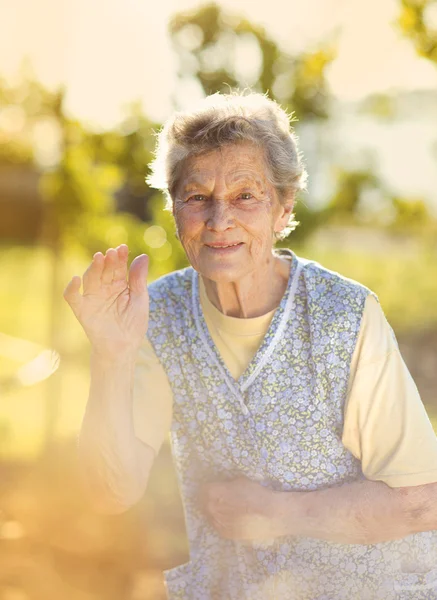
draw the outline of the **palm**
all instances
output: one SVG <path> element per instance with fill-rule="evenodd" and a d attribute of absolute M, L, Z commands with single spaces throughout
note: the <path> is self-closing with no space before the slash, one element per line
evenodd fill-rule
<path fill-rule="evenodd" d="M 100 252 L 95 254 L 92 262 L 83 276 L 83 295 L 79 295 L 80 278 L 73 278 L 64 292 L 64 296 L 84 329 L 94 349 L 105 354 L 117 356 L 120 352 L 137 350 L 147 330 L 149 305 L 146 283 L 148 260 L 146 255 L 141 255 L 133 261 L 128 274 L 127 267 L 128 246 L 122 245 L 115 250 L 110 248 L 104 257 Z"/>

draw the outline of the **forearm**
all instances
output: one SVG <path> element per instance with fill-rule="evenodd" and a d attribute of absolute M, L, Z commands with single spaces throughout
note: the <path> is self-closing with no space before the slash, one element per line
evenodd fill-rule
<path fill-rule="evenodd" d="M 78 450 L 81 473 L 86 491 L 98 511 L 113 513 L 122 512 L 137 502 L 144 492 L 149 474 L 155 455 L 154 450 L 137 439 L 135 435 L 132 411 L 135 360 L 124 358 L 118 362 L 106 361 L 92 354 L 90 363 L 91 369 L 91 376 L 89 397 L 78 441 Z"/>
<path fill-rule="evenodd" d="M 384 483 L 364 480 L 324 489 L 306 492 L 276 492 L 275 509 L 283 524 L 284 534 L 316 538 L 346 544 L 372 544 L 402 538 L 417 531 L 417 520 L 413 519 L 405 507 L 401 494 Z"/>

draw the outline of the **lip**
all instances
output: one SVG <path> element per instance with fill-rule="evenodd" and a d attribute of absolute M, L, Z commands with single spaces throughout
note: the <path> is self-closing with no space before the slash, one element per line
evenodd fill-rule
<path fill-rule="evenodd" d="M 206 248 L 207 248 L 214 253 L 219 254 L 229 254 L 237 251 L 243 244 L 243 242 L 240 242 L 236 244 L 231 246 L 228 246 L 228 244 L 205 244 Z"/>
<path fill-rule="evenodd" d="M 240 245 L 243 243 L 241 242 L 234 242 L 228 241 L 230 242 L 224 242 L 206 243 L 205 245 L 212 248 L 223 248 L 229 246 L 235 246 Z"/>

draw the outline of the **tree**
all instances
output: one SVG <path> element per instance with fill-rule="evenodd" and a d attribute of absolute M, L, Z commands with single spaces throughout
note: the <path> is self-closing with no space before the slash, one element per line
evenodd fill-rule
<path fill-rule="evenodd" d="M 400 0 L 401 8 L 398 23 L 403 32 L 413 43 L 416 50 L 420 56 L 424 57 L 437 64 L 437 0 Z"/>
<path fill-rule="evenodd" d="M 269 96 L 295 115 L 300 121 L 328 118 L 330 96 L 325 77 L 325 70 L 335 57 L 335 48 L 328 42 L 313 50 L 292 56 L 284 51 L 269 37 L 264 28 L 237 15 L 228 13 L 216 4 L 212 3 L 203 6 L 195 11 L 178 13 L 171 19 L 169 27 L 175 50 L 179 60 L 179 76 L 182 81 L 195 79 L 200 85 L 206 95 L 219 91 L 223 92 L 235 87 L 242 88 L 249 86 L 262 93 L 268 92 Z M 242 60 L 243 52 L 246 59 Z"/>
<path fill-rule="evenodd" d="M 50 248 L 51 262 L 51 273 L 49 314 L 50 328 L 48 336 L 50 347 L 62 353 L 62 291 L 66 284 L 62 267 L 65 249 L 74 249 L 90 256 L 95 252 L 125 242 L 129 244 L 131 258 L 146 251 L 151 255 L 150 275 L 161 274 L 163 267 L 173 271 L 175 261 L 178 267 L 182 261 L 170 242 L 164 241 L 163 247 L 148 247 L 143 234 L 152 219 L 158 220 L 156 207 L 160 204 L 155 191 L 149 188 L 145 181 L 147 166 L 151 159 L 154 142 L 152 131 L 154 125 L 141 112 L 138 105 L 133 105 L 123 123 L 112 131 L 98 133 L 90 131 L 77 120 L 67 116 L 64 110 L 64 89 L 49 93 L 28 74 L 18 85 L 11 87 L 0 81 L 0 97 L 4 101 L 3 124 L 8 115 L 18 123 L 12 133 L 0 135 L 0 164 L 20 170 L 20 176 L 28 171 L 32 173 L 32 194 L 22 206 L 27 207 L 36 202 L 43 206 L 43 224 L 41 236 L 35 241 Z M 47 394 L 45 443 L 48 451 L 54 440 L 60 394 L 59 373 L 50 379 Z M 39 147 L 35 135 L 39 127 L 49 127 L 57 140 L 51 158 L 47 154 L 47 144 L 44 136 Z M 179 243 L 169 236 L 175 246 Z"/>
<path fill-rule="evenodd" d="M 398 20 L 398 24 L 405 35 L 412 41 L 419 56 L 426 58 L 437 66 L 437 0 L 400 0 L 400 14 Z M 407 201 L 403 198 L 396 197 L 392 199 L 397 212 L 396 228 L 412 227 L 417 231 L 421 231 L 426 226 L 435 235 L 437 228 L 437 222 L 430 214 L 425 201 L 420 198 Z"/>

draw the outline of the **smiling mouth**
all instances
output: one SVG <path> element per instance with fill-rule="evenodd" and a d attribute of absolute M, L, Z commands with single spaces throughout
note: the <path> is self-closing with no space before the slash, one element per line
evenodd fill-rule
<path fill-rule="evenodd" d="M 240 243 L 236 243 L 225 245 L 214 245 L 204 244 L 209 248 L 211 248 L 217 250 L 232 248 L 234 248 L 243 244 L 242 242 L 238 242 Z"/>

